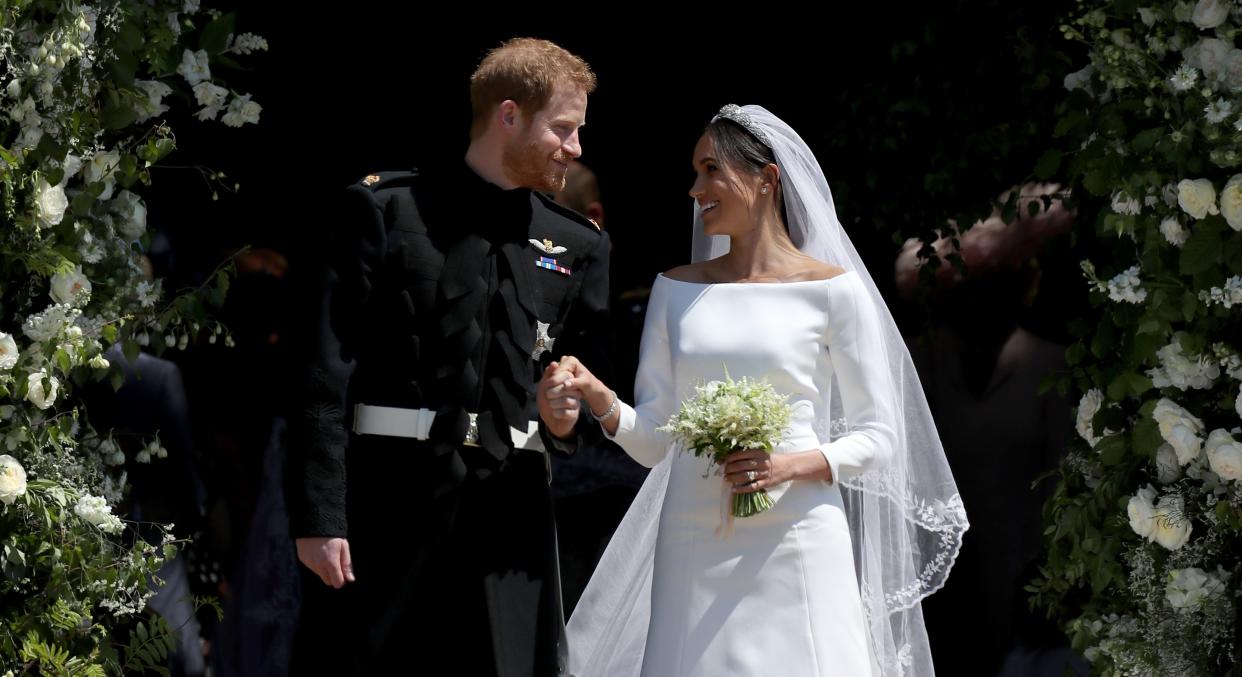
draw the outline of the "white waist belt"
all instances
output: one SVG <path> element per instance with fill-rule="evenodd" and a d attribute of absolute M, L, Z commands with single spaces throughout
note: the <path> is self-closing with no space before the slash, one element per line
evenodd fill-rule
<path fill-rule="evenodd" d="M 353 431 L 357 434 L 392 436 L 424 440 L 428 439 L 429 433 L 436 416 L 436 412 L 425 408 L 415 409 L 357 404 L 354 411 Z M 526 430 L 511 427 L 510 431 L 514 448 L 544 451 L 538 431 L 538 421 L 530 421 Z M 477 414 L 469 413 L 470 421 L 466 437 L 462 443 L 469 446 L 478 446 Z"/>

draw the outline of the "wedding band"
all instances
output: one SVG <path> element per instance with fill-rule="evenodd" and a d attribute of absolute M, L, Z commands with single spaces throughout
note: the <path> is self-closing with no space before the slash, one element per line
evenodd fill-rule
<path fill-rule="evenodd" d="M 752 470 L 753 471 L 747 471 L 746 474 L 747 479 L 752 483 L 756 481 L 757 477 L 757 472 Z"/>

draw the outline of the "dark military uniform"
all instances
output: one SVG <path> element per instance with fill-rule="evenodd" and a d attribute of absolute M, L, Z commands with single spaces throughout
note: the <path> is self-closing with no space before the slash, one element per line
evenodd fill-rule
<path fill-rule="evenodd" d="M 594 368 L 607 351 L 608 237 L 585 218 L 528 189 L 502 190 L 459 163 L 439 171 L 374 174 L 348 189 L 324 279 L 316 349 L 301 395 L 306 400 L 291 424 L 290 511 L 294 536 L 348 536 L 356 580 L 338 592 L 309 574 L 294 665 L 295 673 L 556 676 L 565 649 L 556 570 L 556 547 L 545 452 L 515 448 L 509 429 L 525 430 L 538 416 L 535 391 L 544 366 L 559 354 L 576 354 Z M 436 411 L 427 440 L 350 432 L 358 404 Z M 544 448 L 571 454 L 576 446 L 552 439 L 540 424 Z"/>

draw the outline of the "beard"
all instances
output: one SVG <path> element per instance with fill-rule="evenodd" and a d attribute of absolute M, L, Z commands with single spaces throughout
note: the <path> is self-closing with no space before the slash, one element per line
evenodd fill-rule
<path fill-rule="evenodd" d="M 502 158 L 505 173 L 511 182 L 518 186 L 542 192 L 551 193 L 558 192 L 564 188 L 566 174 L 566 166 L 571 158 L 559 148 L 550 155 L 540 149 L 537 143 L 517 142 L 505 147 Z"/>

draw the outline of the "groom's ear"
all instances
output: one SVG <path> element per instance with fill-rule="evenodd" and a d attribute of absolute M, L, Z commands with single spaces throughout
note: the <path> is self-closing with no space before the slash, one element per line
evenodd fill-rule
<path fill-rule="evenodd" d="M 498 125 L 506 134 L 510 134 L 516 131 L 520 128 L 522 120 L 522 112 L 519 105 L 515 101 L 507 99 L 499 104 L 495 115 L 495 119 Z"/>

